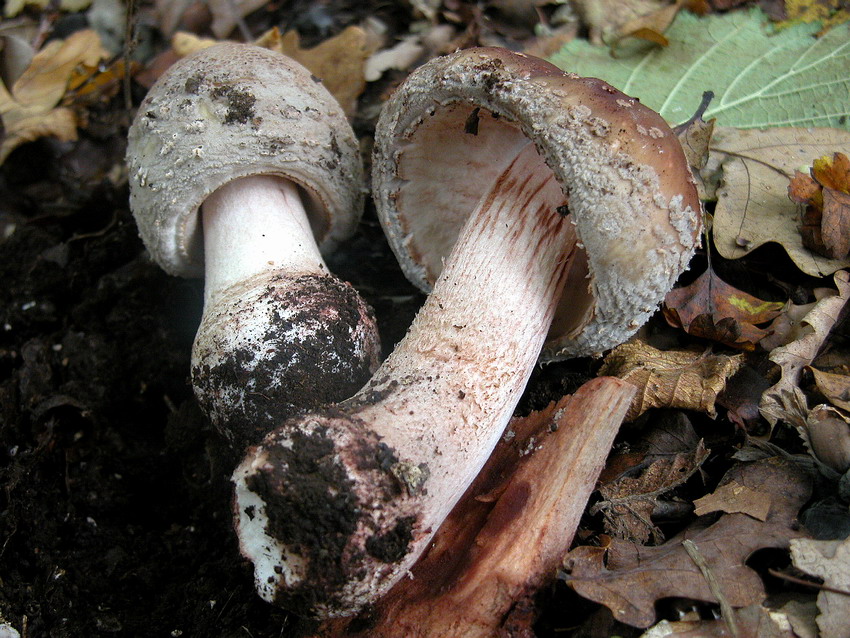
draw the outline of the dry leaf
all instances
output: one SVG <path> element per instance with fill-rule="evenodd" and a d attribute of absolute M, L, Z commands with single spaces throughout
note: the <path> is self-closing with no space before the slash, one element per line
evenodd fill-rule
<path fill-rule="evenodd" d="M 850 412 L 850 376 L 843 374 L 838 374 L 819 370 L 816 368 L 811 367 L 807 368 L 812 372 L 817 388 L 827 399 L 833 405 L 846 411 Z"/>
<path fill-rule="evenodd" d="M 710 182 L 720 174 L 723 183 L 718 187 L 713 229 L 714 242 L 721 255 L 730 259 L 740 258 L 766 242 L 776 242 L 782 245 L 796 265 L 804 272 L 816 277 L 825 276 L 850 265 L 850 260 L 833 260 L 814 253 L 803 246 L 799 228 L 801 223 L 798 206 L 787 197 L 788 182 L 800 166 L 811 165 L 814 159 L 834 152 L 836 148 L 850 148 L 850 131 L 825 128 L 779 128 L 742 130 L 717 126 L 712 140 L 710 161 L 702 173 L 704 181 Z"/>
<path fill-rule="evenodd" d="M 702 519 L 663 545 L 652 547 L 640 546 L 617 539 L 611 539 L 602 547 L 579 546 L 566 555 L 562 577 L 579 595 L 608 606 L 617 620 L 638 627 L 648 627 L 655 621 L 655 601 L 672 596 L 717 602 L 709 584 L 682 544 L 685 539 L 694 543 L 705 560 L 726 599 L 735 608 L 760 603 L 764 598 L 764 588 L 761 578 L 744 563 L 757 548 L 786 548 L 790 539 L 803 536 L 796 521 L 797 512 L 807 501 L 812 490 L 809 475 L 792 462 L 774 457 L 761 461 L 733 466 L 724 479 L 770 494 L 772 505 L 766 521 L 762 522 L 744 514 L 725 514 L 710 525 Z"/>
<path fill-rule="evenodd" d="M 638 16 L 619 25 L 615 31 L 605 38 L 611 49 L 612 56 L 617 58 L 617 51 L 624 40 L 631 38 L 641 39 L 662 46 L 666 46 L 670 43 L 663 34 L 672 23 L 684 3 L 678 0 L 672 4 L 660 7 L 648 13 Z"/>
<path fill-rule="evenodd" d="M 5 86 L 0 85 L 0 112 L 5 130 L 5 137 L 0 148 L 0 165 L 4 162 L 11 151 L 21 144 L 45 136 L 52 135 L 64 141 L 76 140 L 77 136 L 77 118 L 71 109 L 57 106 L 65 93 L 74 70 L 79 66 L 96 67 L 97 63 L 108 55 L 107 51 L 102 47 L 97 33 L 92 30 L 83 30 L 75 33 L 65 40 L 53 40 L 34 56 L 29 66 L 15 82 L 9 92 Z"/>
<path fill-rule="evenodd" d="M 850 10 L 845 3 L 840 0 L 784 0 L 786 20 L 777 26 L 781 27 L 794 25 L 803 22 L 803 23 L 820 22 L 822 27 L 821 33 L 834 26 L 850 20 Z"/>
<path fill-rule="evenodd" d="M 780 419 L 790 421 L 788 416 L 796 410 L 793 406 L 806 401 L 797 396 L 799 390 L 797 386 L 802 369 L 811 364 L 836 322 L 842 309 L 850 298 L 850 276 L 847 271 L 840 271 L 835 274 L 834 279 L 838 291 L 817 301 L 801 321 L 799 327 L 799 337 L 786 345 L 773 349 L 768 358 L 781 367 L 781 379 L 763 394 L 759 407 L 763 415 L 772 426 Z"/>
<path fill-rule="evenodd" d="M 821 633 L 821 638 L 847 638 L 850 615 L 850 538 L 842 540 L 827 540 L 793 539 L 790 544 L 792 561 L 797 568 L 809 574 L 822 578 L 825 586 L 839 591 L 830 591 L 822 590 L 818 595 L 818 606 L 821 612 L 816 621 Z"/>
<path fill-rule="evenodd" d="M 802 638 L 794 630 L 791 623 L 784 613 L 770 610 L 761 605 L 751 605 L 735 612 L 734 619 L 738 636 L 765 638 Z M 662 621 L 643 634 L 640 638 L 663 638 L 671 635 L 680 638 L 727 638 L 731 635 L 726 619 L 720 619 L 670 622 Z"/>
<path fill-rule="evenodd" d="M 365 88 L 366 82 L 364 72 L 366 61 L 372 53 L 370 41 L 365 31 L 357 26 L 349 26 L 339 34 L 310 49 L 301 49 L 298 33 L 294 30 L 281 35 L 275 27 L 258 39 L 257 44 L 279 52 L 296 60 L 310 70 L 312 74 L 321 79 L 323 84 L 339 103 L 348 116 L 352 116 L 356 110 L 357 100 Z"/>
<path fill-rule="evenodd" d="M 664 299 L 663 314 L 670 325 L 682 328 L 691 335 L 716 341 L 742 350 L 754 350 L 758 342 L 770 333 L 756 326 L 772 320 L 784 309 L 785 303 L 764 301 L 737 289 L 725 282 L 709 267 L 704 273 L 688 286 L 672 290 Z"/>
<path fill-rule="evenodd" d="M 219 39 L 225 38 L 230 34 L 241 19 L 267 4 L 267 0 L 206 0 L 213 18 L 210 28 L 214 35 Z"/>
<path fill-rule="evenodd" d="M 600 44 L 611 34 L 616 34 L 621 26 L 633 20 L 638 20 L 642 17 L 663 9 L 669 4 L 664 0 L 572 0 L 571 4 L 583 23 L 589 30 L 589 39 L 595 44 Z"/>
<path fill-rule="evenodd" d="M 694 501 L 696 515 L 701 516 L 712 512 L 739 513 L 746 514 L 761 521 L 765 521 L 769 512 L 771 504 L 770 494 L 752 489 L 733 480 L 717 488 L 713 493 L 712 493 Z"/>
<path fill-rule="evenodd" d="M 723 390 L 727 379 L 735 373 L 742 363 L 742 356 L 715 355 L 701 351 L 660 351 L 639 340 L 635 340 L 617 347 L 606 356 L 599 374 L 619 377 L 637 386 L 639 390 L 627 416 L 626 421 L 634 420 L 650 408 L 667 407 L 703 411 L 713 417 L 717 414 L 714 405 L 719 392 Z"/>
<path fill-rule="evenodd" d="M 365 81 L 372 82 L 378 80 L 385 71 L 392 69 L 403 71 L 409 70 L 412 66 L 425 52 L 425 47 L 420 36 L 413 35 L 404 38 L 393 47 L 381 50 L 371 55 L 365 63 L 364 71 Z"/>
<path fill-rule="evenodd" d="M 809 175 L 797 171 L 787 187 L 790 200 L 805 206 L 802 216 L 802 226 L 800 230 L 804 246 L 831 259 L 842 259 L 847 257 L 850 250 L 850 159 L 842 153 L 836 152 L 832 158 L 824 157 L 814 161 Z"/>
<path fill-rule="evenodd" d="M 700 467 L 708 457 L 709 451 L 705 449 L 703 442 L 699 441 L 695 449 L 686 453 L 680 453 L 655 460 L 637 477 L 625 476 L 612 483 L 602 485 L 599 490 L 602 498 L 590 511 L 591 516 L 602 511 L 606 531 L 616 537 L 644 544 L 652 537 L 653 543 L 657 544 L 663 541 L 663 533 L 651 522 L 651 515 L 658 497 L 687 481 Z"/>
<path fill-rule="evenodd" d="M 840 474 L 847 472 L 850 467 L 850 423 L 847 418 L 835 409 L 825 405 L 819 405 L 812 409 L 806 417 L 806 429 L 811 450 L 817 459 Z"/>

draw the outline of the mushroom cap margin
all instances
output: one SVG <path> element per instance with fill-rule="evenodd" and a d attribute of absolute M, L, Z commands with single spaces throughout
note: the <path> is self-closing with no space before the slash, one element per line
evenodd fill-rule
<path fill-rule="evenodd" d="M 417 286 L 428 292 L 468 214 L 513 157 L 514 148 L 532 140 L 570 199 L 570 211 L 587 261 L 572 268 L 562 304 L 571 320 L 556 322 L 541 356 L 543 362 L 598 354 L 626 340 L 648 319 L 689 262 L 699 241 L 702 213 L 696 187 L 678 140 L 660 115 L 602 81 L 566 73 L 544 60 L 495 48 L 472 48 L 432 60 L 412 73 L 384 105 L 376 131 L 373 164 L 373 192 L 380 220 L 405 274 Z"/>

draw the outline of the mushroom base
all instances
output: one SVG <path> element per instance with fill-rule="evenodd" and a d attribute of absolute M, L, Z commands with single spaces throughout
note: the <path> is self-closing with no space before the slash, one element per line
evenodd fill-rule
<path fill-rule="evenodd" d="M 306 616 L 330 617 L 345 615 L 374 598 L 382 588 L 385 576 L 407 557 L 416 536 L 421 506 L 414 497 L 427 478 L 429 468 L 406 463 L 357 417 L 356 408 L 315 415 L 286 424 L 253 449 L 234 474 L 235 491 L 234 512 L 242 553 L 254 563 L 256 587 L 263 599 Z"/>
<path fill-rule="evenodd" d="M 377 368 L 380 349 L 373 313 L 350 285 L 331 276 L 310 274 L 294 275 L 264 273 L 225 290 L 209 304 L 195 339 L 192 358 L 192 380 L 199 403 L 214 424 L 239 452 L 297 413 L 352 396 Z"/>

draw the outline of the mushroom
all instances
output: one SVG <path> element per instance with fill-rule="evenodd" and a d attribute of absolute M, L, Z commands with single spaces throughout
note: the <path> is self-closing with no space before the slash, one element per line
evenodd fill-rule
<path fill-rule="evenodd" d="M 227 43 L 214 46 L 177 61 L 153 86 L 140 107 L 129 132 L 127 158 L 130 180 L 130 202 L 141 236 L 154 260 L 170 275 L 205 276 L 203 316 L 193 345 L 191 371 L 195 395 L 214 424 L 241 450 L 297 411 L 350 396 L 367 380 L 378 364 L 379 342 L 372 312 L 351 286 L 331 275 L 322 257 L 355 231 L 363 206 L 362 168 L 356 138 L 340 107 L 315 76 L 287 57 L 253 45 Z"/>
<path fill-rule="evenodd" d="M 377 125 L 374 154 L 373 193 L 390 242 L 409 275 L 431 292 L 405 337 L 362 390 L 349 400 L 284 424 L 252 449 L 234 473 L 236 525 L 243 554 L 253 561 L 259 595 L 298 612 L 322 617 L 347 616 L 377 599 L 404 576 L 487 459 L 510 418 L 545 342 L 546 358 L 597 354 L 625 340 L 648 318 L 689 262 L 698 242 L 701 206 L 679 141 L 658 114 L 601 81 L 568 74 L 544 61 L 499 49 L 465 50 L 430 62 L 413 72 L 386 103 Z"/>

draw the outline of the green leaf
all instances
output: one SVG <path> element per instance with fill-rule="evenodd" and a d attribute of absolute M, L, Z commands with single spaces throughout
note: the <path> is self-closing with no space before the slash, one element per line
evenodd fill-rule
<path fill-rule="evenodd" d="M 608 49 L 577 39 L 564 46 L 550 60 L 562 69 L 583 75 L 601 78 L 659 112 L 669 123 L 686 121 L 698 107 L 703 91 L 714 91 L 715 97 L 703 119 L 717 117 L 718 124 L 743 128 L 778 126 L 850 127 L 850 25 L 838 25 L 816 40 L 819 24 L 802 24 L 771 35 L 764 15 L 759 9 L 701 18 L 683 10 L 665 35 L 671 43 L 667 48 L 643 47 L 627 57 L 611 58 Z"/>

